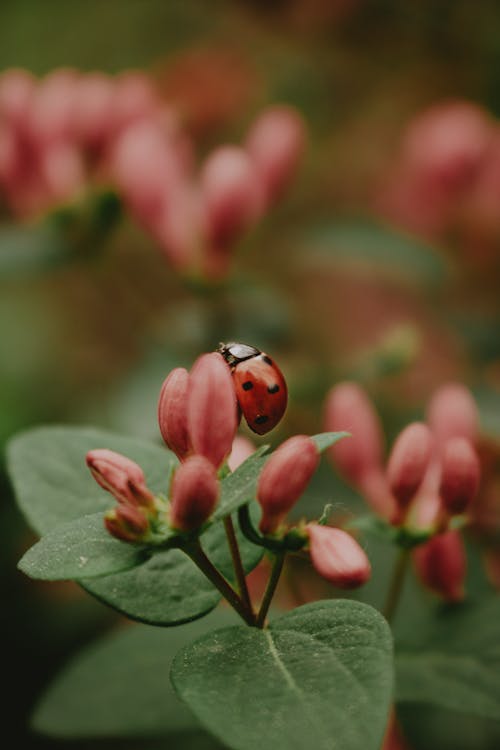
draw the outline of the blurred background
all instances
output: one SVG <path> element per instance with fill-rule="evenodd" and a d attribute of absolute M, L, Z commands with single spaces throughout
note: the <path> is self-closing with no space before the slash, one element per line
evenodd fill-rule
<path fill-rule="evenodd" d="M 322 427 L 322 406 L 329 388 L 341 379 L 354 379 L 367 389 L 381 413 L 388 441 L 411 419 L 421 417 L 432 391 L 447 381 L 460 381 L 472 389 L 479 405 L 483 433 L 496 445 L 500 438 L 500 8 L 496 0 L 422 0 L 418 3 L 389 0 L 169 0 L 3 1 L 0 10 L 0 445 L 20 430 L 40 423 L 87 423 L 157 440 L 156 403 L 161 382 L 173 366 L 186 365 L 224 340 L 240 340 L 273 354 L 287 377 L 290 393 L 289 412 L 272 438 L 273 444 L 296 432 L 317 433 Z M 5 721 L 25 747 L 53 747 L 54 741 L 30 735 L 26 720 L 41 688 L 75 649 L 116 621 L 112 614 L 73 585 L 33 583 L 15 570 L 17 560 L 32 541 L 2 471 L 0 513 L 3 602 L 1 613 L 9 685 Z M 413 748 L 498 748 L 499 726 L 420 707 L 402 717 Z M 330 469 L 323 467 L 307 502 L 319 511 L 325 498 L 356 502 Z"/>

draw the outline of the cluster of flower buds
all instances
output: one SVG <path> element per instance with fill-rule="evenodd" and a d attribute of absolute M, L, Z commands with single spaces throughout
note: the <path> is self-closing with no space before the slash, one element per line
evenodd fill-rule
<path fill-rule="evenodd" d="M 266 463 L 260 475 L 257 490 L 257 498 L 262 510 L 259 528 L 263 535 L 281 539 L 291 532 L 288 526 L 284 523 L 286 516 L 295 505 L 305 490 L 319 463 L 319 451 L 313 440 L 309 436 L 299 435 L 287 440 L 273 453 Z M 318 573 L 337 587 L 346 589 L 360 586 L 368 580 L 371 570 L 367 556 L 356 540 L 344 530 L 312 522 L 305 524 L 301 521 L 292 531 L 303 537 L 308 546 L 311 562 Z"/>
<path fill-rule="evenodd" d="M 242 145 L 225 145 L 215 148 L 196 170 L 191 150 L 186 142 L 180 143 L 179 138 L 167 138 L 159 122 L 140 123 L 117 141 L 112 158 L 113 177 L 131 212 L 158 243 L 173 265 L 181 272 L 210 280 L 218 280 L 227 275 L 235 246 L 277 201 L 291 183 L 304 148 L 305 132 L 302 118 L 290 107 L 278 106 L 266 110 L 254 121 Z"/>
<path fill-rule="evenodd" d="M 0 75 L 0 199 L 17 218 L 29 218 L 40 215 L 63 203 L 77 201 L 86 191 L 104 186 L 115 189 L 133 216 L 154 239 L 173 266 L 181 272 L 207 279 L 219 279 L 227 274 L 235 245 L 279 199 L 292 181 L 305 145 L 305 129 L 301 116 L 291 107 L 275 106 L 263 111 L 252 124 L 241 145 L 224 145 L 212 151 L 197 170 L 195 163 L 193 143 L 185 130 L 181 129 L 175 109 L 163 102 L 147 75 L 129 71 L 114 77 L 99 72 L 81 73 L 72 69 L 58 69 L 38 81 L 26 70 L 11 69 Z"/>
<path fill-rule="evenodd" d="M 86 458 L 87 465 L 98 484 L 113 495 L 119 504 L 106 513 L 104 519 L 106 527 L 113 536 L 124 541 L 131 542 L 145 541 L 150 537 L 151 524 L 157 514 L 157 507 L 155 497 L 147 487 L 144 474 L 139 465 L 119 453 L 106 449 L 95 449 L 88 452 Z"/>
<path fill-rule="evenodd" d="M 38 81 L 27 70 L 9 69 L 0 76 L 0 197 L 15 216 L 22 218 L 37 216 L 59 204 L 77 200 L 92 183 L 109 181 L 108 162 L 113 145 L 128 128 L 140 122 L 159 118 L 162 113 L 161 104 L 148 77 L 138 72 L 126 72 L 114 77 L 99 72 L 81 73 L 73 69 L 57 69 Z"/>
<path fill-rule="evenodd" d="M 383 442 L 379 418 L 366 393 L 356 384 L 347 382 L 338 385 L 330 391 L 326 405 L 326 429 L 350 431 L 353 436 L 330 448 L 330 456 L 339 471 L 360 492 L 375 511 L 393 525 L 417 532 L 428 532 L 431 539 L 414 550 L 414 559 L 417 571 L 424 583 L 447 599 L 456 600 L 462 596 L 465 571 L 465 556 L 462 539 L 458 531 L 449 527 L 452 517 L 467 513 L 478 491 L 480 472 L 479 460 L 475 448 L 478 430 L 477 410 L 473 398 L 466 388 L 458 384 L 446 384 L 435 393 L 429 404 L 426 423 L 416 422 L 407 426 L 395 440 L 387 462 L 383 460 Z"/>
<path fill-rule="evenodd" d="M 500 226 L 497 208 L 500 191 L 500 129 L 497 122 L 485 111 L 474 103 L 457 100 L 437 104 L 413 118 L 403 136 L 399 155 L 383 185 L 377 187 L 376 209 L 386 217 L 417 233 L 429 238 L 444 239 L 452 233 L 454 238 L 459 241 L 465 253 L 469 252 L 471 258 L 486 260 L 496 254 L 498 233 Z"/>

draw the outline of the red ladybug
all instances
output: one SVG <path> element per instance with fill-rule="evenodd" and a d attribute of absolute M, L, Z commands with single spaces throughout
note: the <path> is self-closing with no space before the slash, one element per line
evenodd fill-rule
<path fill-rule="evenodd" d="M 218 350 L 230 367 L 232 372 L 238 404 L 250 429 L 260 435 L 267 433 L 276 426 L 281 419 L 286 409 L 287 403 L 287 386 L 283 375 L 278 367 L 268 355 L 251 346 L 241 343 L 231 342 L 226 344 L 221 343 Z"/>

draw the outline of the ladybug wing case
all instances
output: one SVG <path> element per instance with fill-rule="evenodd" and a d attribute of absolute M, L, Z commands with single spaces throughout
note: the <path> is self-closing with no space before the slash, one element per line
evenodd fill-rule
<path fill-rule="evenodd" d="M 241 410 L 250 429 L 256 433 L 262 435 L 273 429 L 283 416 L 287 405 L 287 389 L 285 380 L 280 370 L 267 355 L 260 355 L 239 363 L 234 367 L 233 374 L 236 393 Z"/>

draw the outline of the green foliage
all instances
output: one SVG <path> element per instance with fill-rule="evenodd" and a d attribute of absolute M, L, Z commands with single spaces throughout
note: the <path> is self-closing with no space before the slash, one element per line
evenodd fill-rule
<path fill-rule="evenodd" d="M 14 487 L 18 503 L 27 520 L 34 530 L 40 534 L 47 533 L 62 523 L 105 510 L 113 505 L 113 499 L 94 480 L 85 463 L 85 455 L 90 449 L 107 448 L 123 454 L 139 464 L 144 471 L 148 486 L 156 494 L 166 491 L 170 474 L 177 461 L 173 454 L 159 445 L 153 443 L 121 436 L 104 430 L 87 427 L 48 426 L 38 428 L 22 433 L 9 443 L 7 456 L 8 468 Z"/>
<path fill-rule="evenodd" d="M 499 642 L 500 598 L 496 595 L 482 600 L 438 609 L 426 629 L 414 643 L 402 644 L 397 650 L 397 699 L 401 702 L 414 702 L 430 704 L 487 718 L 496 719 L 500 716 L 500 655 Z"/>
<path fill-rule="evenodd" d="M 48 735 L 75 739 L 79 738 L 166 735 L 194 730 L 199 724 L 191 713 L 179 700 L 170 684 L 169 672 L 172 661 L 178 650 L 214 627 L 222 627 L 235 622 L 236 615 L 228 609 L 220 609 L 205 619 L 174 630 L 167 630 L 138 625 L 112 632 L 80 652 L 63 670 L 48 689 L 36 708 L 32 723 L 36 730 Z"/>
<path fill-rule="evenodd" d="M 360 603 L 339 600 L 319 602 L 301 607 L 273 622 L 269 629 L 261 630 L 243 627 L 234 627 L 213 632 L 181 650 L 173 662 L 172 677 L 175 689 L 203 724 L 226 744 L 236 750 L 249 750 L 258 747 L 264 750 L 288 750 L 309 747 L 327 750 L 337 747 L 347 750 L 376 750 L 380 746 L 391 698 L 392 678 L 392 647 L 388 625 L 374 609 Z"/>
<path fill-rule="evenodd" d="M 61 525 L 46 535 L 25 554 L 18 564 L 19 569 L 31 577 L 45 580 L 78 579 L 85 577 L 106 575 L 133 568 L 143 560 L 143 551 L 136 546 L 122 542 L 111 536 L 104 526 L 102 513 L 97 513 Z"/>
<path fill-rule="evenodd" d="M 432 246 L 428 245 L 411 235 L 396 231 L 386 226 L 363 220 L 333 223 L 320 226 L 315 229 L 312 236 L 312 259 L 324 260 L 338 264 L 345 264 L 359 271 L 363 269 L 372 274 L 389 277 L 401 281 L 431 285 L 441 283 L 446 277 L 447 269 L 443 258 Z"/>

